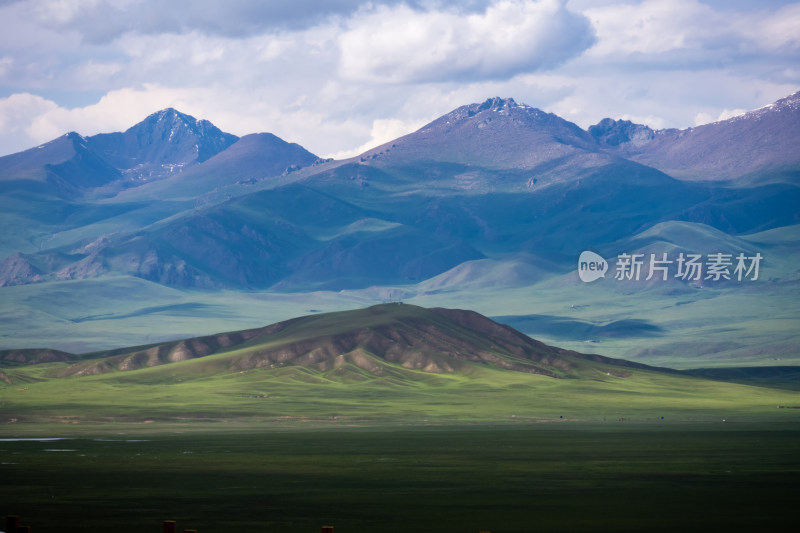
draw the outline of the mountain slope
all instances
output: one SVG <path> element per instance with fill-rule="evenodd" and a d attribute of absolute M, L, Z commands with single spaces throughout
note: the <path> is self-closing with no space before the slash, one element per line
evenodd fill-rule
<path fill-rule="evenodd" d="M 0 350 L 0 365 L 4 366 L 31 365 L 56 362 L 69 362 L 77 360 L 77 356 L 63 351 L 50 349 L 16 349 L 14 350 Z"/>
<path fill-rule="evenodd" d="M 85 190 L 103 186 L 122 177 L 121 170 L 111 164 L 91 146 L 91 140 L 74 132 L 70 133 L 39 146 L 16 154 L 0 157 L 0 186 L 3 194 L 14 193 L 35 193 L 45 196 L 59 198 L 74 198 L 80 196 Z"/>
<path fill-rule="evenodd" d="M 125 199 L 145 198 L 170 199 L 199 199 L 206 193 L 228 186 L 254 186 L 266 179 L 284 175 L 313 164 L 319 158 L 296 143 L 289 143 L 270 133 L 259 133 L 244 136 L 219 153 L 201 163 L 160 181 L 144 184 L 125 193 Z"/>
<path fill-rule="evenodd" d="M 465 423 L 516 424 L 587 421 L 593 424 L 620 419 L 660 425 L 680 421 L 706 424 L 735 416 L 737 421 L 755 417 L 769 424 L 786 423 L 789 412 L 776 412 L 775 405 L 797 405 L 798 392 L 740 385 L 693 377 L 682 373 L 599 356 L 585 355 L 544 345 L 470 311 L 420 308 L 403 304 L 389 304 L 358 310 L 307 316 L 261 328 L 78 356 L 79 362 L 69 360 L 22 364 L 0 364 L 0 394 L 3 398 L 3 419 L 13 432 L 44 424 L 87 424 L 75 427 L 84 434 L 87 427 L 124 428 L 155 431 L 182 431 L 194 426 L 209 430 L 209 423 L 226 431 L 253 427 L 284 428 L 288 425 L 358 427 L 374 424 L 417 425 Z"/>
<path fill-rule="evenodd" d="M 113 259 L 118 253 L 110 253 L 104 248 L 129 238 L 141 240 L 142 232 L 150 225 L 172 217 L 190 214 L 203 194 L 237 181 L 259 179 L 311 164 L 318 158 L 298 145 L 288 143 L 270 134 L 248 135 L 240 143 L 238 137 L 223 132 L 210 123 L 169 108 L 153 114 L 124 132 L 104 134 L 86 137 L 73 132 L 36 148 L 0 158 L 0 228 L 7 236 L 0 243 L 0 285 L 15 285 L 51 279 L 79 279 L 113 271 L 131 272 L 130 265 L 118 270 Z M 198 277 L 194 274 L 162 275 L 155 277 L 181 284 L 188 278 Z M 174 254 L 161 251 L 159 262 Z M 157 242 L 142 251 L 159 248 Z M 141 263 L 143 258 L 133 258 L 134 262 Z"/>
<path fill-rule="evenodd" d="M 789 181 L 795 184 L 800 183 L 800 144 L 800 91 L 762 108 L 729 119 L 684 130 L 669 130 L 653 131 L 646 127 L 618 121 L 604 121 L 590 129 L 603 144 L 614 147 L 615 152 L 636 161 L 658 169 L 676 178 L 698 180 L 729 180 L 748 178 L 754 182 Z"/>

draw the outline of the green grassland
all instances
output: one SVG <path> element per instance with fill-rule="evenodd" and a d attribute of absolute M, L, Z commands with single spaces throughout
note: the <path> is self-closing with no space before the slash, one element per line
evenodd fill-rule
<path fill-rule="evenodd" d="M 525 425 L 342 428 L 289 426 L 269 429 L 235 426 L 223 431 L 172 426 L 142 434 L 111 426 L 102 434 L 48 442 L 0 442 L 2 484 L 0 514 L 18 514 L 38 532 L 112 530 L 124 532 L 160 531 L 162 520 L 177 520 L 178 527 L 210 532 L 314 532 L 324 525 L 334 525 L 337 532 L 508 532 L 559 531 L 585 532 L 658 531 L 795 532 L 800 459 L 796 453 L 800 430 L 796 423 L 778 430 L 764 425 L 736 424 L 659 426 L 615 421 L 604 424 L 560 423 Z"/>
<path fill-rule="evenodd" d="M 159 366 L 80 377 L 55 378 L 69 363 L 10 366 L 0 369 L 9 377 L 11 384 L 0 381 L 0 423 L 14 419 L 21 426 L 62 421 L 76 424 L 109 421 L 140 423 L 192 419 L 224 421 L 244 418 L 269 422 L 284 420 L 335 420 L 340 423 L 369 422 L 413 424 L 448 421 L 488 422 L 500 419 L 547 420 L 564 418 L 586 421 L 623 418 L 686 421 L 715 421 L 735 416 L 754 420 L 786 415 L 775 408 L 779 405 L 800 405 L 800 391 L 748 386 L 677 374 L 609 366 L 592 361 L 569 359 L 575 365 L 570 379 L 558 379 L 467 363 L 455 373 L 433 373 L 401 367 L 375 357 L 373 364 L 380 372 L 369 371 L 347 359 L 326 368 L 298 366 L 244 368 L 238 364 L 246 353 L 264 346 L 247 346 L 241 349 Z M 332 314 L 322 326 L 334 328 L 340 314 Z M 277 342 L 291 342 L 279 333 Z"/>
<path fill-rule="evenodd" d="M 293 323 L 271 336 L 257 337 L 232 350 L 158 366 L 77 377 L 57 377 L 74 362 L 6 365 L 1 370 L 10 382 L 0 381 L 0 439 L 64 438 L 58 441 L 0 440 L 0 514 L 18 514 L 38 532 L 110 529 L 125 532 L 160 531 L 161 520 L 174 519 L 180 528 L 219 532 L 263 531 L 286 532 L 316 531 L 330 523 L 338 532 L 601 531 L 793 531 L 800 476 L 800 410 L 777 407 L 800 407 L 800 391 L 731 383 L 654 369 L 614 365 L 563 354 L 573 365 L 567 378 L 555 378 L 464 362 L 456 372 L 433 373 L 404 367 L 376 357 L 371 366 L 344 358 L 336 364 L 245 368 L 236 365 L 246 353 L 303 341 L 310 334 L 342 331 L 357 316 L 362 327 L 394 315 L 428 316 L 429 311 L 407 306 L 383 306 L 383 314 L 337 313 Z"/>

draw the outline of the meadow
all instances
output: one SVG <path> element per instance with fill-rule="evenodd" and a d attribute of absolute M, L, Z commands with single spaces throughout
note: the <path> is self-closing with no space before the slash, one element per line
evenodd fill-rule
<path fill-rule="evenodd" d="M 82 531 L 157 532 L 165 519 L 177 520 L 178 528 L 210 532 L 316 532 L 324 525 L 333 525 L 336 532 L 520 532 L 553 531 L 589 532 L 654 531 L 796 531 L 800 472 L 800 425 L 796 416 L 789 422 L 668 423 L 640 421 L 508 423 L 472 425 L 335 427 L 331 425 L 290 423 L 270 427 L 233 423 L 228 426 L 170 424 L 147 428 L 107 425 L 99 433 L 51 428 L 51 435 L 73 435 L 59 441 L 0 441 L 2 484 L 0 514 L 17 514 L 36 531 Z"/>
<path fill-rule="evenodd" d="M 795 503 L 800 492 L 800 393 L 795 380 L 739 370 L 737 377 L 750 384 L 719 381 L 670 370 L 628 365 L 561 353 L 558 357 L 572 365 L 562 379 L 458 359 L 457 372 L 430 372 L 396 364 L 375 354 L 363 354 L 363 360 L 330 352 L 337 364 L 240 365 L 244 358 L 309 342 L 310 335 L 334 341 L 355 327 L 414 336 L 422 329 L 402 329 L 398 318 L 429 317 L 424 323 L 461 350 L 469 338 L 479 347 L 496 337 L 475 337 L 425 309 L 394 305 L 359 312 L 322 315 L 208 355 L 149 367 L 96 366 L 106 372 L 80 376 L 70 371 L 74 362 L 30 363 L 6 360 L 0 386 L 0 515 L 18 515 L 38 532 L 105 530 L 132 532 L 160 531 L 163 520 L 177 520 L 179 528 L 209 532 L 308 532 L 330 524 L 339 532 L 446 532 L 796 531 Z M 99 362 L 90 353 L 78 364 Z M 431 362 L 448 355 L 430 352 Z"/>
<path fill-rule="evenodd" d="M 143 533 L 160 531 L 162 520 L 177 520 L 178 528 L 210 532 L 313 532 L 332 524 L 337 532 L 727 531 L 796 531 L 800 475 L 800 409 L 777 409 L 777 405 L 800 406 L 797 390 L 749 386 L 639 369 L 616 375 L 588 363 L 580 379 L 562 379 L 479 367 L 453 375 L 411 371 L 379 379 L 344 366 L 327 372 L 301 367 L 221 372 L 222 356 L 212 356 L 157 367 L 77 378 L 47 379 L 62 363 L 5 368 L 16 384 L 0 386 L 0 439 L 63 438 L 59 440 L 0 440 L 0 515 L 18 515 L 37 532 L 108 530 Z"/>

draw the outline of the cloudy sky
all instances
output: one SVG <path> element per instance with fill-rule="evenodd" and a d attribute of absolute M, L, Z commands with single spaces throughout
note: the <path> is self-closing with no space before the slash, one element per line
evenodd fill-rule
<path fill-rule="evenodd" d="M 157 110 L 171 106 L 237 135 L 268 131 L 322 156 L 344 157 L 407 133 L 456 107 L 495 96 L 507 97 L 557 114 L 585 128 L 605 117 L 624 118 L 659 128 L 684 128 L 728 117 L 761 106 L 800 90 L 800 1 L 690 0 L 345 0 L 0 0 L 0 156 L 31 147 L 73 130 L 85 135 L 124 130 Z"/>

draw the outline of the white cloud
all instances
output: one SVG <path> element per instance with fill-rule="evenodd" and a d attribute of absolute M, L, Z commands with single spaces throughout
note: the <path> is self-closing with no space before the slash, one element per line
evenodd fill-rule
<path fill-rule="evenodd" d="M 111 61 L 100 61 L 92 59 L 75 68 L 76 75 L 87 82 L 90 85 L 97 85 L 124 71 L 125 67 L 122 63 Z"/>
<path fill-rule="evenodd" d="M 128 86 L 139 84 L 141 79 L 156 80 L 159 84 L 178 87 L 206 87 L 213 84 L 226 84 L 234 90 L 250 89 L 251 93 L 258 91 L 274 91 L 278 94 L 296 93 L 298 86 L 310 81 L 309 85 L 320 86 L 319 79 L 329 79 L 333 74 L 335 58 L 330 27 L 322 27 L 302 32 L 257 35 L 245 38 L 235 38 L 203 34 L 195 31 L 181 34 L 169 33 L 155 36 L 135 34 L 127 34 L 118 39 L 116 45 L 126 55 L 128 63 L 120 78 Z"/>
<path fill-rule="evenodd" d="M 694 121 L 694 125 L 697 126 L 715 122 L 722 121 L 741 115 L 749 111 L 745 109 L 723 109 L 716 118 L 705 112 L 701 112 L 695 115 Z"/>
<path fill-rule="evenodd" d="M 579 54 L 592 43 L 592 31 L 586 19 L 567 10 L 563 2 L 554 0 L 529 1 L 501 0 L 491 5 L 483 13 L 467 14 L 446 10 L 417 11 L 407 6 L 381 7 L 360 12 L 348 22 L 346 30 L 338 39 L 341 52 L 341 75 L 357 81 L 385 82 L 419 82 L 510 78 L 519 73 L 551 68 Z"/>
<path fill-rule="evenodd" d="M 354 157 L 376 147 L 413 132 L 417 130 L 427 123 L 428 120 L 377 119 L 373 121 L 370 133 L 370 139 L 366 142 L 354 149 L 346 150 L 326 155 L 325 157 L 331 157 L 337 159 L 342 159 Z"/>
<path fill-rule="evenodd" d="M 40 0 L 37 2 L 33 2 L 33 11 L 38 19 L 44 23 L 55 24 L 59 25 L 68 23 L 75 19 L 79 12 L 87 7 L 97 6 L 97 2 L 92 0 L 87 1 L 81 0 L 70 1 L 68 0 Z"/>
<path fill-rule="evenodd" d="M 58 108 L 56 103 L 36 95 L 28 93 L 19 93 L 0 99 L 0 144 L 4 149 L 4 153 L 10 153 L 23 150 L 39 144 L 43 141 L 28 130 L 34 118 L 53 111 Z"/>
<path fill-rule="evenodd" d="M 665 63 L 672 69 L 679 62 L 686 69 L 693 63 L 713 62 L 727 64 L 737 60 L 751 60 L 753 54 L 769 54 L 781 49 L 797 54 L 800 49 L 800 37 L 796 29 L 800 26 L 800 5 L 790 5 L 776 11 L 763 4 L 755 4 L 759 9 L 744 11 L 721 11 L 697 0 L 646 0 L 638 3 L 617 3 L 589 9 L 584 12 L 590 19 L 597 33 L 597 43 L 586 53 L 586 59 L 597 61 L 601 60 L 634 61 L 639 68 L 646 63 L 661 66 L 665 58 L 673 61 Z"/>
<path fill-rule="evenodd" d="M 648 0 L 637 4 L 615 4 L 585 11 L 597 31 L 598 42 L 589 52 L 594 56 L 649 54 L 657 54 L 680 49 L 691 48 L 695 46 L 699 37 L 718 30 L 725 27 L 719 24 L 716 13 L 709 7 L 694 0 Z"/>
<path fill-rule="evenodd" d="M 517 100 L 530 103 L 524 95 L 534 98 L 543 91 L 534 82 L 549 83 L 555 87 L 556 94 L 542 104 L 544 108 L 586 128 L 604 118 L 625 119 L 644 124 L 656 129 L 669 128 L 685 128 L 699 124 L 697 117 L 702 113 L 705 122 L 731 118 L 724 113 L 734 113 L 741 109 L 755 109 L 799 90 L 800 84 L 785 84 L 743 75 L 729 69 L 688 70 L 684 71 L 662 70 L 645 70 L 623 73 L 612 68 L 607 71 L 598 69 L 583 73 L 581 77 L 575 77 L 572 72 L 532 76 L 528 79 L 532 90 L 521 90 L 522 96 Z"/>
<path fill-rule="evenodd" d="M 757 43 L 758 47 L 763 50 L 787 51 L 794 52 L 795 57 L 800 47 L 800 4 L 786 6 L 777 10 L 768 10 L 754 17 L 750 16 L 741 18 L 737 28 L 749 43 Z"/>
<path fill-rule="evenodd" d="M 29 0 L 34 15 L 39 22 L 47 27 L 77 32 L 85 42 L 97 44 L 110 44 L 121 34 L 132 33 L 141 35 L 180 34 L 193 32 L 231 38 L 245 38 L 274 31 L 300 31 L 317 25 L 331 18 L 346 16 L 357 10 L 363 0 L 305 0 L 289 2 L 245 0 L 173 0 L 166 2 L 159 0 Z M 404 3 L 404 0 L 382 0 L 382 3 Z"/>

